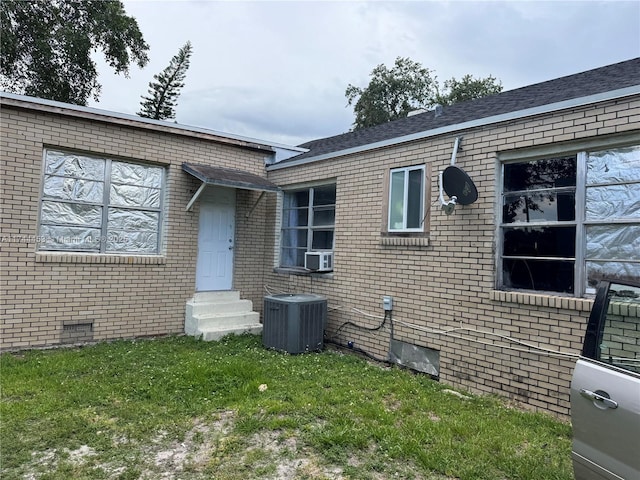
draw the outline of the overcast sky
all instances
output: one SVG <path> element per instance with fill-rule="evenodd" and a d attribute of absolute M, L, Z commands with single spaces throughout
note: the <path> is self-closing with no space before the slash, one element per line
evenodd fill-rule
<path fill-rule="evenodd" d="M 136 18 L 149 48 L 150 63 L 142 70 L 132 65 L 129 79 L 116 74 L 100 61 L 100 81 L 103 86 L 100 101 L 89 106 L 131 114 L 139 112 L 141 95 L 147 94 L 148 84 L 188 40 L 193 44 L 191 63 L 177 106 L 176 122 L 294 146 L 309 140 L 348 132 L 354 118 L 352 108 L 346 106 L 345 91 L 348 84 L 366 87 L 371 70 L 380 63 L 391 67 L 398 56 L 407 57 L 434 71 L 440 83 L 453 76 L 459 78 L 465 74 L 497 77 L 508 90 L 640 56 L 640 2 L 634 1 L 505 2 L 493 1 L 293 1 L 133 0 L 124 2 L 126 13 Z"/>

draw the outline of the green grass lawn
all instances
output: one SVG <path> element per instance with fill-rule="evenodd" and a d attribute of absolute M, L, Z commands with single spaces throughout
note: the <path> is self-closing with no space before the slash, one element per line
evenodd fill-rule
<path fill-rule="evenodd" d="M 104 343 L 89 347 L 1 354 L 0 478 L 7 479 L 303 479 L 571 479 L 571 427 L 544 415 L 522 412 L 493 397 L 456 396 L 442 384 L 400 368 L 382 368 L 356 356 L 328 350 L 321 353 L 290 355 L 265 349 L 257 336 L 228 337 L 215 344 L 184 337 Z"/>

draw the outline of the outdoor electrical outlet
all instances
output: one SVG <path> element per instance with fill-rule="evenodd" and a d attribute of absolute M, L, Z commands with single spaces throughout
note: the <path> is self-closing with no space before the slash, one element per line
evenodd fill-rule
<path fill-rule="evenodd" d="M 385 311 L 389 311 L 393 310 L 393 297 L 389 296 L 384 296 L 383 299 L 383 307 Z"/>

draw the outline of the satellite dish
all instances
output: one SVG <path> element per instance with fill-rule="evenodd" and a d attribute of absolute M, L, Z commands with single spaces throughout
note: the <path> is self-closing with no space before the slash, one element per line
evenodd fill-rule
<path fill-rule="evenodd" d="M 448 196 L 455 199 L 455 203 L 462 205 L 468 205 L 474 203 L 478 198 L 478 194 L 477 189 L 473 181 L 466 172 L 454 165 L 449 165 L 442 173 L 442 187 Z"/>
<path fill-rule="evenodd" d="M 459 149 L 462 137 L 456 137 L 450 165 L 445 170 L 440 172 L 439 177 L 439 198 L 442 209 L 446 215 L 451 215 L 454 211 L 457 204 L 464 205 L 468 205 L 474 203 L 478 198 L 477 188 L 471 178 L 460 168 L 455 165 L 456 156 Z M 446 202 L 444 196 L 444 191 L 450 198 Z"/>

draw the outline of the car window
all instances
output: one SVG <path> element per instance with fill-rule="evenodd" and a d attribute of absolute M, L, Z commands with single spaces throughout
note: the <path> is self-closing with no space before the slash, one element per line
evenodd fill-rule
<path fill-rule="evenodd" d="M 612 283 L 609 290 L 608 301 L 598 352 L 600 361 L 626 370 L 631 372 L 640 373 L 640 287 Z"/>

